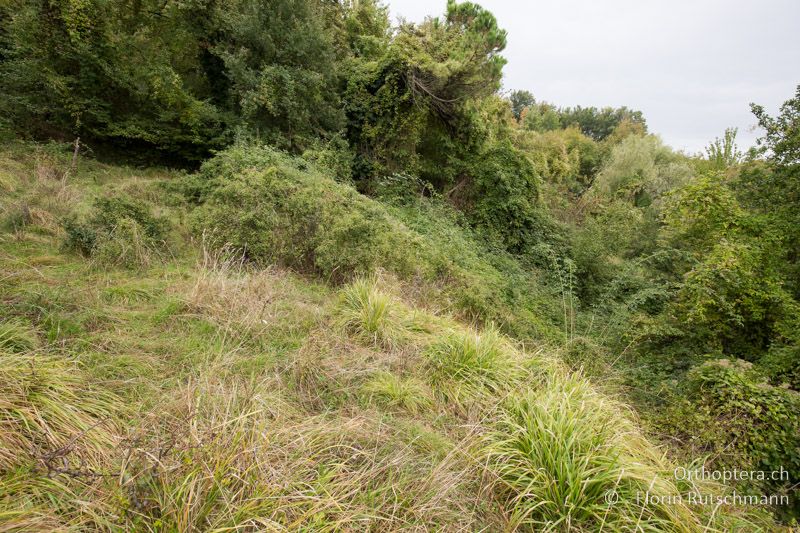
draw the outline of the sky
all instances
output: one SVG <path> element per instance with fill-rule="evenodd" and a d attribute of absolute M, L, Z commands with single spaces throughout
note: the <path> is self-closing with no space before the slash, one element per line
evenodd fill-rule
<path fill-rule="evenodd" d="M 691 153 L 700 151 L 729 127 L 738 127 L 738 146 L 747 149 L 760 134 L 748 104 L 754 102 L 762 105 L 773 115 L 782 103 L 792 97 L 800 80 L 800 0 L 476 0 L 497 17 L 500 26 L 508 31 L 508 44 L 502 55 L 509 60 L 504 70 L 503 90 L 528 89 L 537 99 L 563 106 L 624 106 L 643 111 L 650 132 L 659 134 L 671 147 Z M 386 0 L 394 23 L 401 16 L 414 23 L 444 13 L 447 0 Z"/>

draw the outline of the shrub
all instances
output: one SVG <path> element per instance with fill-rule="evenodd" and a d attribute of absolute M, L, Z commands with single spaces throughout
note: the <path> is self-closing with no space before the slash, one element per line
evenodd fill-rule
<path fill-rule="evenodd" d="M 537 242 L 549 240 L 552 228 L 548 227 L 546 212 L 539 207 L 539 180 L 532 165 L 521 151 L 515 149 L 510 143 L 506 142 L 492 148 L 481 154 L 472 171 L 474 175 L 466 197 L 467 204 L 464 208 L 475 225 L 480 227 L 514 253 L 520 253 Z"/>
<path fill-rule="evenodd" d="M 763 243 L 742 239 L 730 241 L 723 238 L 701 262 L 685 275 L 683 285 L 679 290 L 670 311 L 680 324 L 689 326 L 689 335 L 701 342 L 704 350 L 732 354 L 741 358 L 755 360 L 766 352 L 782 322 L 797 314 L 800 307 L 783 288 L 781 278 L 774 268 L 774 259 L 770 257 L 770 248 Z"/>
<path fill-rule="evenodd" d="M 709 434 L 721 437 L 722 442 L 709 443 L 719 448 L 727 448 L 726 452 L 719 460 L 724 464 L 750 470 L 777 471 L 784 468 L 788 474 L 788 481 L 772 483 L 768 490 L 785 489 L 794 485 L 794 516 L 798 516 L 797 484 L 800 480 L 800 419 L 796 416 L 800 409 L 800 393 L 782 388 L 770 386 L 754 368 L 752 364 L 741 360 L 720 359 L 709 361 L 693 369 L 689 374 L 689 399 L 714 414 Z"/>
<path fill-rule="evenodd" d="M 212 244 L 219 248 L 230 246 L 244 251 L 247 260 L 258 265 L 277 264 L 318 276 L 326 281 L 346 282 L 382 269 L 405 281 L 412 280 L 429 301 L 453 307 L 456 312 L 480 322 L 494 320 L 504 328 L 525 335 L 557 335 L 548 321 L 552 313 L 548 298 L 544 297 L 537 274 L 525 268 L 507 252 L 498 246 L 490 247 L 469 228 L 465 217 L 437 199 L 403 197 L 388 205 L 359 194 L 352 186 L 339 183 L 304 160 L 267 148 L 238 146 L 220 154 L 202 167 L 198 175 L 190 178 L 186 193 L 203 204 L 193 212 L 191 224 L 196 235 L 211 236 Z"/>
<path fill-rule="evenodd" d="M 126 197 L 99 198 L 94 205 L 94 212 L 89 223 L 98 231 L 110 232 L 124 219 L 134 220 L 142 229 L 146 238 L 157 242 L 165 239 L 167 231 L 167 224 L 166 220 L 153 215 L 150 206 L 144 201 Z"/>
<path fill-rule="evenodd" d="M 379 205 L 358 194 L 354 189 L 337 183 L 312 168 L 301 170 L 297 159 L 266 149 L 254 149 L 255 155 L 246 155 L 235 151 L 211 166 L 220 168 L 221 174 L 215 179 L 218 185 L 209 195 L 207 202 L 194 213 L 193 226 L 198 233 L 205 231 L 222 244 L 228 244 L 245 251 L 247 258 L 261 264 L 276 263 L 301 270 L 317 273 L 327 279 L 342 281 L 361 274 L 368 274 L 384 263 L 395 272 L 408 275 L 417 268 L 415 257 L 420 253 L 419 244 L 407 230 L 393 221 Z M 259 166 L 237 172 L 251 163 Z"/>
<path fill-rule="evenodd" d="M 65 247 L 88 257 L 92 256 L 102 263 L 113 266 L 132 267 L 145 267 L 149 265 L 153 256 L 157 255 L 159 249 L 164 247 L 168 231 L 168 222 L 164 219 L 153 215 L 150 206 L 143 201 L 125 197 L 99 198 L 93 206 L 93 210 L 87 221 L 82 222 L 75 216 L 67 217 L 62 224 L 66 234 Z"/>

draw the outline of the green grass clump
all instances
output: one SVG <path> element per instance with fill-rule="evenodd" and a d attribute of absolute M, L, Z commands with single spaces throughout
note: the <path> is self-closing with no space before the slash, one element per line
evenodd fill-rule
<path fill-rule="evenodd" d="M 12 319 L 0 322 L 0 350 L 4 350 L 16 353 L 26 352 L 34 349 L 38 346 L 39 341 L 34 330 L 18 319 Z"/>
<path fill-rule="evenodd" d="M 452 331 L 430 346 L 426 352 L 429 362 L 430 372 L 429 376 L 434 386 L 449 398 L 457 401 L 464 392 L 469 396 L 483 392 L 496 393 L 513 385 L 515 380 L 520 374 L 520 367 L 514 357 L 514 350 L 493 325 L 480 332 L 471 329 Z"/>
<path fill-rule="evenodd" d="M 392 409 L 402 409 L 412 414 L 416 414 L 430 407 L 431 403 L 430 394 L 425 384 L 420 380 L 412 377 L 404 378 L 390 372 L 378 372 L 365 383 L 362 390 L 370 402 L 374 402 Z"/>
<path fill-rule="evenodd" d="M 562 376 L 553 380 L 544 390 L 528 392 L 510 399 L 503 409 L 501 421 L 486 438 L 484 453 L 497 476 L 496 491 L 508 509 L 515 525 L 550 531 L 632 531 L 641 530 L 664 531 L 689 531 L 701 529 L 700 519 L 687 504 L 679 502 L 645 503 L 645 493 L 661 496 L 677 496 L 683 494 L 671 481 L 672 471 L 653 446 L 640 435 L 622 408 L 594 391 L 583 378 Z M 606 499 L 613 492 L 613 500 Z"/>
<path fill-rule="evenodd" d="M 359 278 L 342 290 L 339 320 L 344 330 L 366 342 L 379 346 L 390 348 L 395 347 L 402 342 L 407 333 L 398 314 L 398 304 L 391 296 L 378 289 L 376 278 Z"/>

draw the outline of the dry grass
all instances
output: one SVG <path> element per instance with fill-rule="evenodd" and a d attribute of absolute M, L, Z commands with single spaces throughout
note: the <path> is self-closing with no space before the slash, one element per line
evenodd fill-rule
<path fill-rule="evenodd" d="M 298 316 L 313 320 L 321 318 L 320 298 L 298 289 L 298 283 L 292 275 L 275 268 L 256 270 L 246 268 L 242 255 L 225 247 L 213 252 L 203 247 L 201 259 L 196 270 L 197 274 L 186 299 L 190 307 L 225 328 L 238 330 L 243 327 L 260 332 L 273 327 L 285 327 L 295 323 Z"/>
<path fill-rule="evenodd" d="M 0 358 L 0 471 L 23 467 L 31 467 L 48 472 L 75 473 L 79 475 L 92 475 L 98 465 L 102 465 L 115 445 L 114 421 L 122 406 L 112 395 L 89 385 L 83 375 L 73 365 L 53 357 L 24 354 L 3 353 Z"/>

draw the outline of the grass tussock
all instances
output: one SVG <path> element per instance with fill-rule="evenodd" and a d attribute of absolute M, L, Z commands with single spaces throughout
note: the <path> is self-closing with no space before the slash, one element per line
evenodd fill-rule
<path fill-rule="evenodd" d="M 435 388 L 449 400 L 457 402 L 486 393 L 497 394 L 511 386 L 522 375 L 522 369 L 517 352 L 492 325 L 481 331 L 470 329 L 458 329 L 450 331 L 427 349 L 426 354 L 430 371 L 429 378 Z"/>
<path fill-rule="evenodd" d="M 409 332 L 403 320 L 401 304 L 390 295 L 379 288 L 379 283 L 377 277 L 357 279 L 341 291 L 341 301 L 339 313 L 339 323 L 346 332 L 366 343 L 381 348 L 392 349 L 397 347 L 407 340 Z"/>
<path fill-rule="evenodd" d="M 362 390 L 369 403 L 375 403 L 389 409 L 398 409 L 406 411 L 412 414 L 417 414 L 430 408 L 432 404 L 431 393 L 429 389 L 423 381 L 415 377 L 402 377 L 390 372 L 378 372 L 365 383 Z"/>
<path fill-rule="evenodd" d="M 113 418 L 122 407 L 112 395 L 89 385 L 83 375 L 67 362 L 51 357 L 25 354 L 3 353 L 0 357 L 0 457 L 0 471 L 26 466 L 50 472 L 83 472 L 102 462 L 114 447 Z"/>
<path fill-rule="evenodd" d="M 92 257 L 101 266 L 134 269 L 148 269 L 155 261 L 163 259 L 161 254 L 156 246 L 151 243 L 144 233 L 141 227 L 136 221 L 129 219 L 122 219 L 108 232 L 98 237 Z"/>
<path fill-rule="evenodd" d="M 643 437 L 633 422 L 629 411 L 615 402 L 597 393 L 586 380 L 574 375 L 555 378 L 542 390 L 526 392 L 508 399 L 502 410 L 499 422 L 485 437 L 483 451 L 491 471 L 496 475 L 495 492 L 505 506 L 513 526 L 548 531 L 700 531 L 713 522 L 687 503 L 678 501 L 644 501 L 645 494 L 661 497 L 685 495 L 689 487 L 677 486 L 673 474 L 674 468 L 657 449 Z"/>

